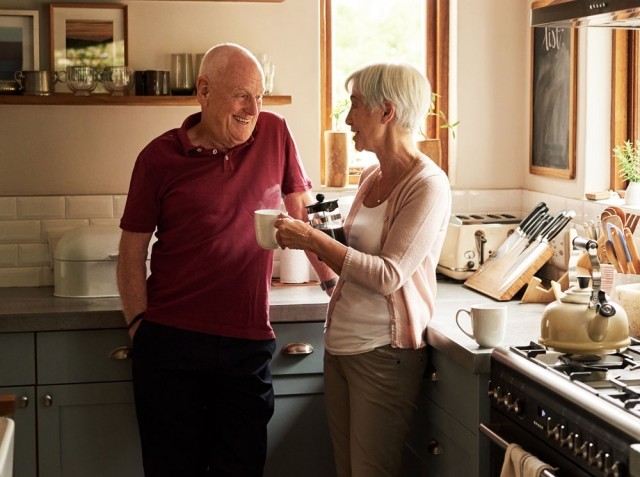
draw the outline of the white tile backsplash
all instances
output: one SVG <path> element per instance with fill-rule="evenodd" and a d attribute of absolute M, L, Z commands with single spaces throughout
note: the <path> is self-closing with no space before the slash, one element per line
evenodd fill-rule
<path fill-rule="evenodd" d="M 118 225 L 126 202 L 126 195 L 102 195 L 95 196 L 15 197 L 0 197 L 0 287 L 10 287 L 25 286 L 32 287 L 53 285 L 52 257 L 55 244 L 63 234 L 79 226 L 94 224 L 107 224 Z M 579 225 L 588 220 L 594 220 L 607 205 L 600 202 L 568 199 L 532 191 L 517 189 L 493 190 L 467 190 L 453 189 L 452 194 L 452 212 L 457 213 L 517 212 L 525 214 L 541 201 L 547 202 L 551 215 L 568 208 L 576 210 L 577 216 L 574 222 Z"/>
<path fill-rule="evenodd" d="M 66 218 L 70 219 L 85 218 L 113 218 L 114 206 L 113 196 L 65 196 Z"/>
<path fill-rule="evenodd" d="M 7 245 L 0 245 L 0 268 L 16 267 L 19 265 L 18 252 L 18 246 L 15 244 L 11 244 Z"/>
<path fill-rule="evenodd" d="M 43 276 L 41 267 L 23 267 L 19 268 L 0 268 L 0 287 L 36 287 L 44 285 L 42 278 Z"/>
<path fill-rule="evenodd" d="M 18 247 L 19 264 L 21 267 L 44 266 L 50 266 L 49 253 L 49 247 L 47 243 L 41 244 L 19 244 Z"/>
<path fill-rule="evenodd" d="M 17 218 L 22 220 L 35 219 L 65 219 L 65 205 L 63 197 L 19 197 L 17 200 Z"/>
<path fill-rule="evenodd" d="M 0 220 L 15 220 L 17 217 L 17 199 L 14 197 L 0 197 Z"/>
<path fill-rule="evenodd" d="M 41 222 L 37 220 L 29 220 L 27 221 L 19 220 L 13 221 L 4 221 L 0 222 L 0 243 L 6 244 L 17 243 L 35 243 L 40 242 L 41 234 Z"/>

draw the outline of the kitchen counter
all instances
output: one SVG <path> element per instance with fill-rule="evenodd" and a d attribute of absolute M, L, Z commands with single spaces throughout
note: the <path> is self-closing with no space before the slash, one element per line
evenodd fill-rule
<path fill-rule="evenodd" d="M 62 298 L 53 296 L 53 287 L 25 287 L 23 288 L 0 288 L 0 332 L 51 331 L 88 329 L 121 328 L 125 325 L 119 298 Z M 299 321 L 324 321 L 328 296 L 317 286 L 292 286 L 274 286 L 271 291 L 271 301 L 270 314 L 272 323 Z"/>
<path fill-rule="evenodd" d="M 53 287 L 33 288 L 0 288 L 0 332 L 17 332 L 117 328 L 124 326 L 119 298 L 98 298 L 82 299 L 53 297 Z M 455 312 L 461 308 L 467 308 L 476 303 L 495 301 L 454 281 L 441 281 L 438 285 L 438 295 L 435 315 L 428 328 L 428 341 L 431 346 L 448 355 L 466 369 L 475 373 L 488 373 L 491 349 L 482 349 L 459 329 L 455 322 Z M 316 286 L 274 286 L 271 291 L 271 319 L 273 323 L 304 321 L 324 321 L 328 297 Z M 545 304 L 524 304 L 518 301 L 507 302 L 509 311 L 505 345 L 525 345 L 539 337 L 539 324 Z M 469 323 L 468 317 L 463 315 L 464 323 Z"/>
<path fill-rule="evenodd" d="M 491 348 L 487 349 L 479 347 L 477 343 L 462 332 L 458 327 L 455 320 L 456 311 L 463 308 L 468 309 L 473 305 L 479 303 L 502 303 L 483 295 L 456 282 L 439 282 L 435 313 L 428 327 L 428 341 L 430 346 L 446 354 L 466 369 L 474 373 L 489 373 Z M 546 304 L 532 303 L 523 303 L 518 300 L 505 302 L 508 308 L 507 328 L 504 346 L 519 345 L 527 345 L 531 341 L 537 341 L 540 331 L 540 321 Z M 471 328 L 469 316 L 465 314 L 461 316 L 461 321 L 467 330 Z"/>

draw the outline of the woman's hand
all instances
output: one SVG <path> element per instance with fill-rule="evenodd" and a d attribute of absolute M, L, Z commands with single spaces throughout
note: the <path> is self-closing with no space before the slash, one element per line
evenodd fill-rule
<path fill-rule="evenodd" d="M 276 221 L 274 225 L 278 230 L 276 233 L 276 239 L 281 248 L 286 248 L 307 250 L 308 243 L 308 239 L 314 231 L 313 227 L 307 223 L 300 220 L 294 219 L 283 213 Z"/>

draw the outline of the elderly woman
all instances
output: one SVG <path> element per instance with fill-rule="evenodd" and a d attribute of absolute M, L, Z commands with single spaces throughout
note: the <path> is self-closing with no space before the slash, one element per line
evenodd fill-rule
<path fill-rule="evenodd" d="M 436 290 L 435 271 L 450 215 L 451 197 L 447 176 L 432 160 L 417 149 L 414 142 L 414 132 L 427 113 L 431 95 L 429 82 L 417 69 L 405 64 L 380 63 L 364 67 L 351 74 L 345 82 L 352 103 L 345 123 L 351 127 L 356 149 L 374 152 L 380 164 L 364 170 L 351 210 L 345 220 L 346 246 L 302 222 L 283 215 L 276 223 L 278 243 L 283 247 L 302 249 L 316 254 L 340 276 L 332 293 L 326 322 L 324 367 L 327 411 L 339 477 L 388 477 L 400 475 L 403 449 L 415 410 L 422 378 L 427 364 L 425 329 L 433 313 Z"/>

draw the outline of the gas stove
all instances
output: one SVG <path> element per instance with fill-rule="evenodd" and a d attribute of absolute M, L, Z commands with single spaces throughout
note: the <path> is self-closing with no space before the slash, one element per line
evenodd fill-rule
<path fill-rule="evenodd" d="M 579 477 L 640 477 L 640 341 L 632 340 L 631 346 L 620 352 L 602 355 L 568 355 L 544 347 L 536 343 L 508 348 L 498 348 L 492 352 L 489 391 L 491 424 L 484 429 L 490 429 L 487 435 L 499 436 L 502 447 L 511 442 L 518 443 L 526 450 L 556 468 L 556 472 L 548 475 Z M 493 450 L 492 455 L 492 475 L 499 475 L 502 453 Z"/>

